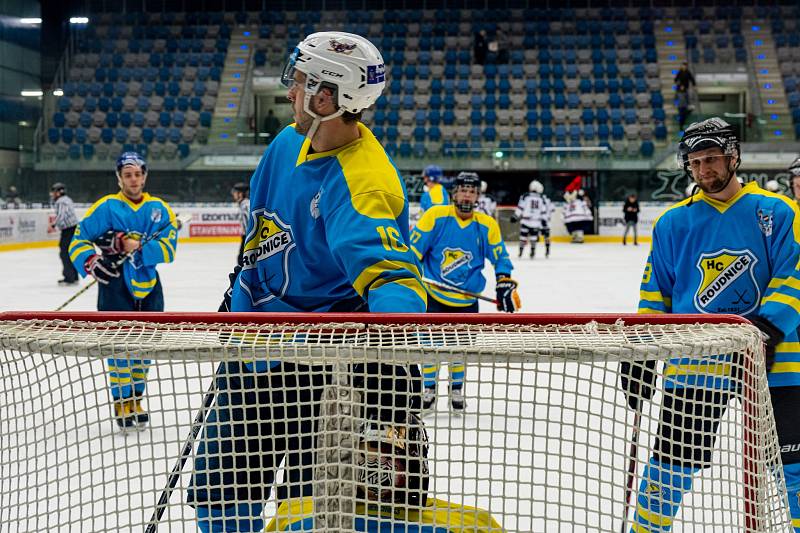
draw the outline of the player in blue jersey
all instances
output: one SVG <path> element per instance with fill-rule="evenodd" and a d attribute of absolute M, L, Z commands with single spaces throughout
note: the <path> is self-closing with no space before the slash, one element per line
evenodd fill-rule
<path fill-rule="evenodd" d="M 433 206 L 440 205 L 447 205 L 449 202 L 449 196 L 447 191 L 444 186 L 440 183 L 443 177 L 443 170 L 437 165 L 427 165 L 423 171 L 423 178 L 425 185 L 425 190 L 422 195 L 420 201 L 420 214 L 424 213 L 428 209 Z"/>
<path fill-rule="evenodd" d="M 746 317 L 762 331 L 766 348 L 766 364 L 794 530 L 800 532 L 800 425 L 795 422 L 800 403 L 800 347 L 797 330 L 800 323 L 800 210 L 789 198 L 761 189 L 755 181 L 742 186 L 734 176 L 740 163 L 739 142 L 731 126 L 717 117 L 688 126 L 679 145 L 679 160 L 700 191 L 663 212 L 654 225 L 652 246 L 642 279 L 639 313 L 731 313 Z M 669 532 L 684 495 L 691 487 L 694 475 L 710 463 L 718 423 L 732 397 L 739 393 L 740 376 L 729 373 L 739 362 L 734 354 L 722 354 L 710 359 L 683 358 L 669 361 L 663 371 L 664 395 L 655 453 L 644 468 L 632 532 Z M 652 397 L 656 375 L 654 364 L 621 364 L 621 383 L 631 409 L 641 409 L 640 402 Z"/>
<path fill-rule="evenodd" d="M 388 423 L 371 419 L 361 428 L 356 456 L 356 495 L 353 502 L 354 514 L 351 531 L 376 533 L 390 531 L 412 533 L 499 533 L 504 530 L 487 511 L 428 497 L 429 480 L 427 434 L 421 420 L 415 415 L 409 415 L 405 423 Z M 314 515 L 314 503 L 312 498 L 297 498 L 282 502 L 274 518 L 267 526 L 265 531 L 316 531 L 318 525 Z"/>
<path fill-rule="evenodd" d="M 126 152 L 119 157 L 116 164 L 119 192 L 102 198 L 90 207 L 78 225 L 69 247 L 70 258 L 78 271 L 84 277 L 91 274 L 98 282 L 98 311 L 164 311 L 163 289 L 155 267 L 161 263 L 168 263 L 174 260 L 177 243 L 177 224 L 175 216 L 167 203 L 144 192 L 147 175 L 147 166 L 142 156 L 134 152 Z M 116 423 L 124 430 L 136 427 L 142 428 L 149 422 L 149 416 L 142 404 L 150 361 L 133 358 L 108 359 L 110 385 Z M 130 256 L 120 267 L 116 266 L 123 254 Z M 151 239 L 142 245 L 142 239 Z"/>
<path fill-rule="evenodd" d="M 453 205 L 435 206 L 425 212 L 410 236 L 412 248 L 423 265 L 423 273 L 429 279 L 473 293 L 479 293 L 486 287 L 483 272 L 486 258 L 494 265 L 496 277 L 497 307 L 500 311 L 515 312 L 520 306 L 516 283 L 510 276 L 513 269 L 498 225 L 495 219 L 475 210 L 481 180 L 475 172 L 460 172 L 456 179 L 452 197 Z M 478 303 L 476 297 L 428 284 L 428 313 L 478 313 Z M 451 406 L 457 410 L 463 410 L 465 406 L 463 393 L 464 373 L 464 363 L 452 363 L 450 370 L 451 381 L 450 388 Z M 435 403 L 438 365 L 424 365 L 424 390 L 423 409 L 431 409 Z"/>
<path fill-rule="evenodd" d="M 408 203 L 401 176 L 375 136 L 360 122 L 361 112 L 374 104 L 385 86 L 383 60 L 379 51 L 364 37 L 340 32 L 318 32 L 305 38 L 292 53 L 282 76 L 293 106 L 295 123 L 284 129 L 269 145 L 251 179 L 250 214 L 241 267 L 236 270 L 221 310 L 256 312 L 425 312 L 426 298 L 417 261 L 408 245 Z M 328 376 L 323 368 L 276 361 L 222 363 L 216 375 L 217 393 L 198 444 L 188 501 L 196 510 L 201 531 L 259 531 L 265 526 L 260 515 L 282 462 L 286 481 L 277 490 L 278 501 L 312 494 L 315 418 Z M 373 363 L 354 366 L 354 385 L 366 389 L 367 414 L 379 420 L 404 420 L 409 411 L 418 411 L 421 392 L 418 368 Z"/>

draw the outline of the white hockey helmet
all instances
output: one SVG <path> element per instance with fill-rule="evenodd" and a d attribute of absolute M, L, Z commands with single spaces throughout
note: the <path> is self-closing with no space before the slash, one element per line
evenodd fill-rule
<path fill-rule="evenodd" d="M 764 188 L 768 191 L 775 193 L 778 193 L 780 189 L 780 186 L 778 181 L 774 179 L 771 179 L 766 182 Z"/>
<path fill-rule="evenodd" d="M 385 65 L 379 50 L 366 38 L 350 33 L 330 31 L 314 33 L 308 36 L 297 45 L 287 61 L 282 74 L 282 82 L 288 89 L 294 82 L 294 74 L 296 70 L 306 74 L 304 111 L 313 117 L 316 123 L 309 132 L 308 137 L 312 137 L 319 122 L 330 120 L 339 116 L 345 112 L 358 113 L 366 109 L 375 103 L 385 87 Z M 337 112 L 324 117 L 318 115 L 310 110 L 310 99 L 325 85 L 336 89 Z"/>
<path fill-rule="evenodd" d="M 541 194 L 544 190 L 542 183 L 537 180 L 534 180 L 529 183 L 529 191 L 532 192 Z"/>
<path fill-rule="evenodd" d="M 481 193 L 484 194 L 486 193 L 488 189 L 488 185 L 486 181 L 481 181 L 480 190 Z"/>

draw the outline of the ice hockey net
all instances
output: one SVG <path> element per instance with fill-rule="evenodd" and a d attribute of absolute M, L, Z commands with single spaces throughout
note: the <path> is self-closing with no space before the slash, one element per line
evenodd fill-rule
<path fill-rule="evenodd" d="M 736 317 L 663 315 L 440 315 L 5 313 L 0 318 L 0 521 L 14 531 L 197 530 L 195 510 L 187 504 L 196 492 L 198 445 L 209 438 L 210 415 L 220 407 L 221 390 L 257 376 L 269 376 L 286 412 L 269 411 L 272 419 L 255 424 L 257 434 L 264 422 L 289 423 L 289 448 L 298 447 L 295 422 L 306 422 L 310 462 L 305 469 L 283 463 L 267 502 L 264 477 L 246 475 L 270 453 L 245 444 L 240 432 L 231 442 L 238 486 L 224 487 L 236 503 L 263 504 L 262 518 L 277 531 L 303 519 L 316 531 L 354 531 L 371 524 L 400 522 L 433 523 L 459 531 L 619 531 L 633 526 L 643 469 L 654 452 L 660 420 L 671 405 L 662 362 L 682 358 L 727 376 L 730 393 L 718 427 L 698 429 L 715 435 L 708 459 L 695 474 L 672 523 L 672 531 L 788 531 L 790 524 L 775 427 L 758 332 Z M 426 506 L 392 499 L 378 504 L 363 493 L 364 480 L 386 473 L 364 461 L 366 419 L 395 418 L 410 395 L 390 392 L 411 382 L 386 370 L 426 363 L 459 364 L 466 364 L 466 409 L 462 414 L 449 408 L 447 367 L 440 372 L 436 408 L 421 416 L 427 430 L 429 479 Z M 151 360 L 144 403 L 151 414 L 147 430 L 121 433 L 113 421 L 105 359 Z M 639 421 L 620 388 L 619 367 L 622 361 L 658 361 L 655 394 L 642 404 Z M 318 395 L 292 422 L 280 419 L 301 402 L 292 396 L 317 375 Z M 248 388 L 243 419 L 261 416 L 266 397 Z M 174 478 L 174 491 L 163 492 L 183 450 L 188 457 Z M 157 523 L 153 520 L 159 498 L 170 494 Z M 381 452 L 394 458 L 404 453 L 398 446 Z M 313 472 L 311 483 L 293 480 L 303 473 Z M 222 378 L 212 378 L 222 364 L 229 370 Z M 680 460 L 662 452 L 663 462 Z M 280 366 L 253 374 L 273 362 Z"/>

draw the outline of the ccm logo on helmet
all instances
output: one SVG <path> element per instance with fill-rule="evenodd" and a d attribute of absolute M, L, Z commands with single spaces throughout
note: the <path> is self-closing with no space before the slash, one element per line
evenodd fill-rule
<path fill-rule="evenodd" d="M 321 72 L 322 74 L 327 75 L 338 78 L 343 78 L 344 76 L 343 74 L 328 70 L 322 70 Z"/>

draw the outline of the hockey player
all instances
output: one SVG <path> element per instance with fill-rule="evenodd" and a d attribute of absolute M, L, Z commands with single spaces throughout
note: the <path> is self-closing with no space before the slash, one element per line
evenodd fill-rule
<path fill-rule="evenodd" d="M 116 161 L 116 172 L 120 192 L 102 198 L 92 205 L 78 225 L 69 248 L 71 260 L 82 276 L 92 275 L 98 282 L 98 311 L 164 311 L 164 302 L 162 288 L 156 267 L 159 263 L 168 263 L 174 260 L 177 243 L 177 222 L 174 214 L 167 203 L 144 192 L 147 175 L 147 165 L 142 156 L 134 152 L 125 152 Z M 110 385 L 116 423 L 124 430 L 143 427 L 150 421 L 142 403 L 150 361 L 131 358 L 108 359 Z M 117 268 L 116 263 L 125 254 L 129 259 Z M 142 245 L 141 240 L 159 234 Z"/>
<path fill-rule="evenodd" d="M 374 104 L 385 86 L 383 57 L 373 44 L 361 36 L 340 32 L 322 32 L 309 35 L 293 50 L 282 76 L 294 113 L 294 124 L 283 129 L 270 144 L 251 178 L 251 209 L 241 267 L 236 269 L 220 310 L 255 312 L 425 312 L 426 296 L 417 262 L 408 245 L 408 203 L 401 176 L 375 136 L 360 122 L 361 112 Z M 233 361 L 222 363 L 216 374 L 217 392 L 200 439 L 187 501 L 196 509 L 200 531 L 259 531 L 265 526 L 260 516 L 282 462 L 286 481 L 277 491 L 278 501 L 312 494 L 315 422 L 323 389 L 328 378 L 324 369 L 274 360 L 249 362 Z M 354 385 L 367 388 L 366 403 L 376 408 L 376 416 L 383 421 L 405 420 L 406 412 L 420 409 L 419 368 L 372 363 L 354 366 Z"/>
<path fill-rule="evenodd" d="M 571 243 L 584 243 L 585 239 L 584 237 L 586 232 L 592 230 L 593 216 L 590 204 L 583 190 L 565 192 L 564 197 L 566 202 L 563 215 L 565 224 L 568 231 L 572 237 Z"/>
<path fill-rule="evenodd" d="M 542 194 L 542 199 L 544 206 L 541 212 L 542 217 L 541 220 L 541 227 L 540 232 L 543 238 L 545 246 L 545 257 L 548 258 L 550 254 L 551 244 L 551 240 L 550 238 L 551 234 L 550 225 L 554 209 L 553 202 L 546 195 Z"/>
<path fill-rule="evenodd" d="M 241 225 L 242 235 L 239 250 L 237 257 L 237 265 L 241 265 L 247 227 L 250 215 L 249 184 L 242 182 L 238 182 L 231 188 L 231 194 L 234 201 L 237 205 L 239 212 L 239 221 Z"/>
<path fill-rule="evenodd" d="M 427 533 L 459 533 L 469 531 L 475 533 L 499 533 L 503 529 L 487 512 L 480 509 L 428 497 L 429 478 L 427 434 L 421 420 L 411 413 L 405 423 L 390 424 L 372 419 L 361 428 L 358 448 L 356 480 L 357 494 L 352 532 L 374 532 L 397 531 Z M 266 531 L 312 531 L 316 529 L 313 498 L 299 498 L 282 502 L 275 517 L 267 526 Z"/>
<path fill-rule="evenodd" d="M 497 307 L 499 311 L 514 312 L 521 306 L 516 283 L 510 276 L 513 269 L 496 220 L 475 210 L 480 180 L 475 172 L 461 172 L 456 178 L 452 196 L 453 204 L 448 206 L 435 206 L 428 210 L 418 222 L 411 236 L 412 249 L 422 264 L 424 275 L 428 278 L 478 294 L 484 289 L 486 281 L 482 272 L 487 258 L 494 266 L 496 278 Z M 478 303 L 476 298 L 428 284 L 428 313 L 478 313 Z M 464 363 L 452 363 L 450 370 L 451 381 L 450 388 L 451 406 L 457 410 L 463 410 L 465 406 L 463 391 L 464 375 Z M 424 388 L 423 409 L 432 409 L 436 399 L 436 380 L 439 370 L 438 365 L 423 365 Z"/>
<path fill-rule="evenodd" d="M 480 191 L 481 193 L 478 199 L 477 207 L 477 211 L 481 212 L 495 219 L 496 207 L 496 202 L 492 196 L 487 194 L 488 186 L 487 182 L 481 180 L 481 187 Z"/>
<path fill-rule="evenodd" d="M 75 211 L 74 204 L 70 197 L 66 193 L 66 187 L 63 183 L 57 182 L 52 185 L 50 195 L 53 200 L 56 214 L 55 219 L 50 226 L 53 230 L 58 229 L 60 233 L 59 247 L 63 278 L 57 282 L 60 285 L 73 285 L 78 283 L 78 273 L 71 261 L 68 249 L 75 231 L 78 221 Z"/>
<path fill-rule="evenodd" d="M 423 178 L 425 186 L 425 190 L 422 195 L 420 201 L 420 215 L 432 206 L 439 205 L 447 205 L 449 202 L 449 196 L 447 191 L 441 183 L 443 176 L 442 168 L 437 165 L 428 165 L 423 171 Z"/>
<path fill-rule="evenodd" d="M 666 210 L 654 224 L 652 246 L 642 279 L 639 313 L 731 313 L 745 316 L 762 331 L 766 349 L 766 366 L 784 468 L 784 474 L 795 531 L 800 531 L 800 449 L 800 428 L 795 417 L 800 405 L 800 373 L 796 369 L 800 354 L 797 329 L 800 324 L 800 272 L 796 269 L 800 260 L 800 210 L 787 197 L 765 191 L 754 181 L 743 186 L 734 178 L 741 159 L 738 140 L 731 125 L 716 117 L 688 126 L 679 144 L 678 159 L 701 191 Z M 707 360 L 682 358 L 668 362 L 663 372 L 664 398 L 655 451 L 642 474 L 633 532 L 670 532 L 673 519 L 697 472 L 709 464 L 717 425 L 730 399 L 740 392 L 741 378 L 731 374 L 730 368 L 738 363 L 734 354 L 721 354 Z M 642 401 L 651 398 L 656 377 L 655 364 L 621 364 L 621 383 L 631 409 L 640 410 Z"/>
<path fill-rule="evenodd" d="M 536 245 L 539 239 L 539 235 L 542 230 L 542 221 L 548 216 L 547 212 L 548 208 L 543 195 L 544 187 L 538 180 L 532 180 L 529 185 L 529 192 L 522 195 L 519 200 L 518 205 L 511 220 L 513 222 L 520 221 L 520 234 L 519 257 L 523 256 L 525 247 L 529 241 L 531 246 L 530 251 L 530 257 L 534 259 L 535 255 Z M 546 240 L 547 255 L 549 255 L 549 228 Z"/>
<path fill-rule="evenodd" d="M 791 180 L 791 186 L 792 194 L 796 202 L 800 204 L 800 157 L 797 157 L 792 163 L 789 167 L 789 171 Z"/>

